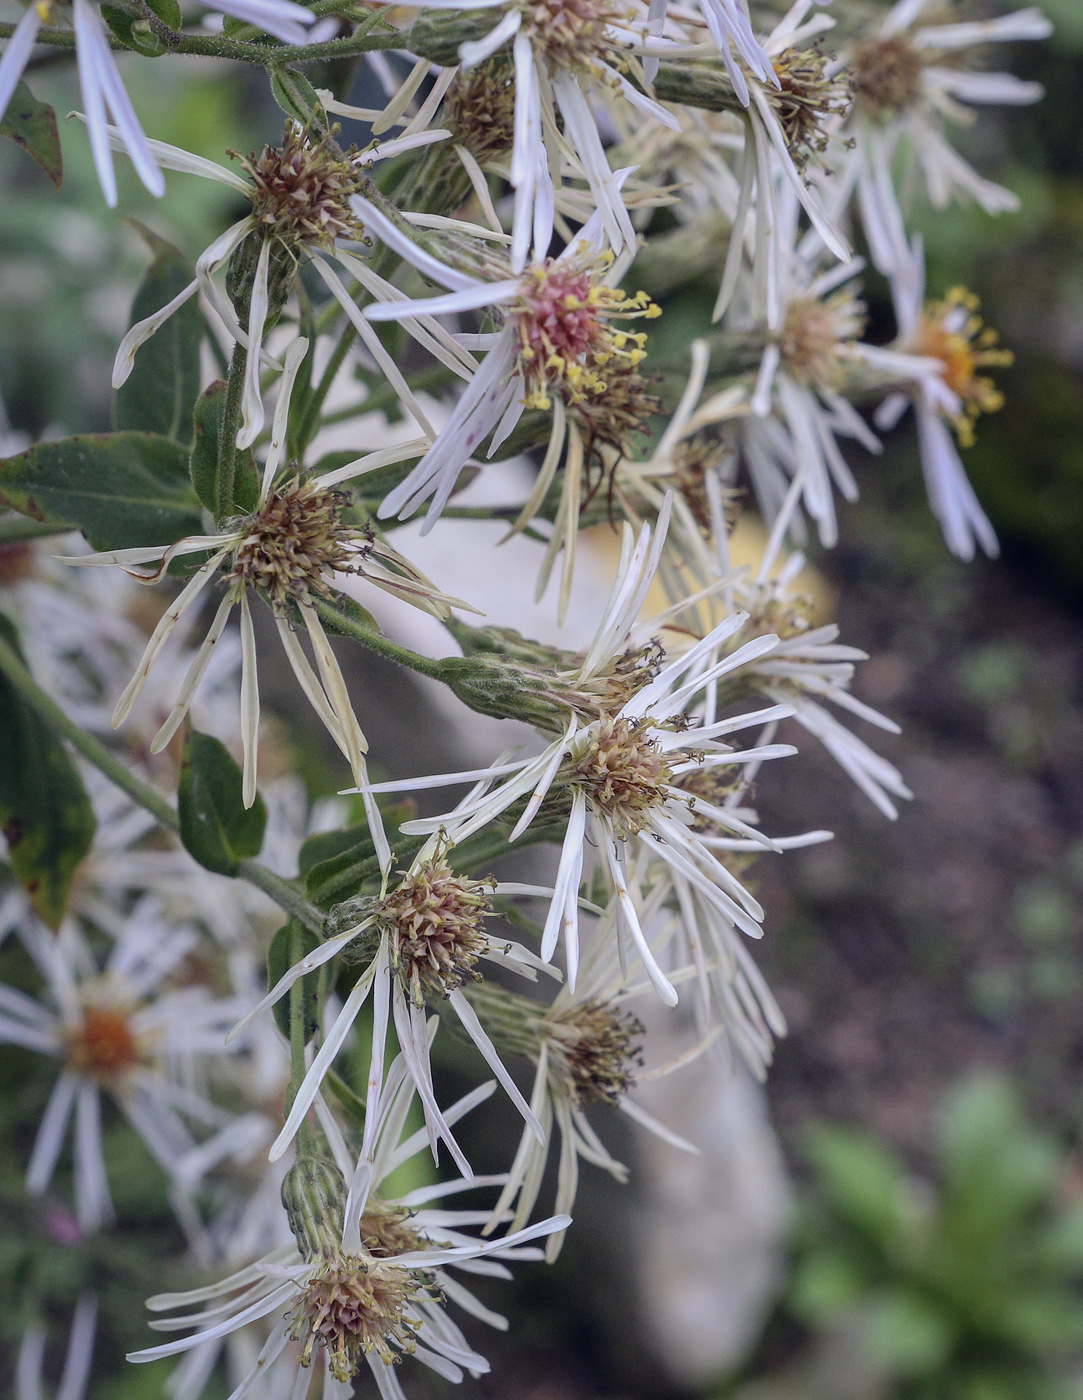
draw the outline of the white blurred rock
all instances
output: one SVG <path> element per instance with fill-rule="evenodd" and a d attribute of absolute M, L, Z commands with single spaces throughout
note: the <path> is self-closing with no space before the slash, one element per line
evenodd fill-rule
<path fill-rule="evenodd" d="M 754 1346 L 782 1278 L 785 1237 L 790 1216 L 791 1194 L 778 1140 L 769 1121 L 762 1088 L 738 1065 L 728 1076 L 702 1058 L 671 1077 L 642 1084 L 634 1096 L 653 1115 L 701 1150 L 698 1157 L 678 1150 L 643 1129 L 636 1129 L 638 1191 L 642 1201 L 636 1257 L 641 1312 L 660 1365 L 678 1382 L 694 1388 L 734 1370 Z M 650 1032 L 655 1052 L 662 1025 L 651 1024 Z"/>

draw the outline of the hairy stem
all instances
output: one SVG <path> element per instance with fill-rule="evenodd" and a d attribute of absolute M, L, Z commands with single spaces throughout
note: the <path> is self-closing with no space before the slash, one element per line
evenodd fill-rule
<path fill-rule="evenodd" d="M 236 469 L 236 438 L 240 423 L 247 355 L 246 349 L 238 341 L 233 349 L 228 378 L 228 384 L 219 435 L 214 499 L 216 520 L 220 522 L 235 514 L 234 496 Z"/>

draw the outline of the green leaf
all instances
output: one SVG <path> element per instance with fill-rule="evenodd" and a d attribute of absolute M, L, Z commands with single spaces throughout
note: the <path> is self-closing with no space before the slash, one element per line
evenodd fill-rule
<path fill-rule="evenodd" d="M 40 917 L 53 929 L 58 928 L 66 909 L 73 875 L 91 845 L 95 828 L 93 811 L 80 778 L 59 737 L 22 698 L 16 689 L 0 674 L 0 824 L 8 843 L 10 864 Z M 19 652 L 17 632 L 9 619 L 0 614 L 0 636 L 14 651 Z"/>
<path fill-rule="evenodd" d="M 178 810 L 181 838 L 187 850 L 203 867 L 224 875 L 235 875 L 240 860 L 258 855 L 262 845 L 267 818 L 266 806 L 258 793 L 253 807 L 246 809 L 243 804 L 243 783 L 241 770 L 223 744 L 211 736 L 190 729 L 185 741 L 178 792 Z"/>
<path fill-rule="evenodd" d="M 25 82 L 19 81 L 0 123 L 0 135 L 7 136 L 26 151 L 45 172 L 58 190 L 62 182 L 63 170 L 62 153 L 55 112 L 51 106 L 36 99 Z"/>
<path fill-rule="evenodd" d="M 267 955 L 268 989 L 272 988 L 293 965 L 318 947 L 321 941 L 316 934 L 291 918 L 274 935 Z M 318 998 L 319 971 L 301 978 L 303 1000 L 304 1036 L 306 1043 L 319 1029 Z M 290 993 L 275 1002 L 273 1013 L 279 1029 L 288 1040 L 290 1036 Z"/>
<path fill-rule="evenodd" d="M 216 380 L 195 401 L 194 416 L 194 442 L 190 462 L 191 481 L 200 500 L 212 514 L 217 512 L 217 485 L 220 435 L 227 390 L 226 380 Z M 256 509 L 259 486 L 257 469 L 253 453 L 249 450 L 236 452 L 232 510 L 239 514 L 248 514 Z"/>
<path fill-rule="evenodd" d="M 308 78 L 299 70 L 285 66 L 275 66 L 270 73 L 271 90 L 275 100 L 285 114 L 307 128 L 326 129 L 327 123 L 326 113 L 315 88 Z"/>
<path fill-rule="evenodd" d="M 97 435 L 79 435 L 56 442 L 42 443 L 0 463 L 0 505 L 47 523 L 81 529 L 93 547 L 100 550 L 167 544 L 201 530 L 201 518 L 188 476 L 188 454 L 175 442 L 150 434 L 127 432 Z"/>
<path fill-rule="evenodd" d="M 334 859 L 348 851 L 366 849 L 371 853 L 374 849 L 366 822 L 355 826 L 317 833 L 305 839 L 301 847 L 298 858 L 299 874 L 305 879 L 315 867 L 325 861 Z"/>
<path fill-rule="evenodd" d="M 158 57 L 167 52 L 168 46 L 152 29 L 146 19 L 117 5 L 101 3 L 100 10 L 111 32 L 122 44 L 145 56 Z"/>
<path fill-rule="evenodd" d="M 192 439 L 193 413 L 200 385 L 200 348 L 205 328 L 197 297 L 193 296 L 168 318 L 155 335 L 139 349 L 132 372 L 116 394 L 113 425 L 118 429 L 155 433 L 189 446 Z M 143 279 L 132 306 L 131 325 L 145 319 L 163 307 L 194 281 L 194 270 L 174 247 L 151 231 L 130 220 L 150 246 L 155 256 Z"/>

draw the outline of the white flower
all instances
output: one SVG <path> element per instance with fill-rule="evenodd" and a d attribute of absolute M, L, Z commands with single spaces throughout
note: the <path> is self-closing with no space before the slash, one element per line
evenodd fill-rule
<path fill-rule="evenodd" d="M 286 1246 L 210 1286 L 151 1298 L 148 1305 L 156 1313 L 206 1304 L 203 1310 L 151 1323 L 161 1330 L 195 1327 L 189 1336 L 134 1353 L 128 1359 L 145 1362 L 189 1352 L 217 1357 L 220 1340 L 274 1315 L 267 1338 L 242 1385 L 245 1394 L 264 1372 L 280 1364 L 293 1384 L 292 1395 L 308 1390 L 310 1366 L 323 1373 L 325 1396 L 343 1397 L 352 1393 L 350 1382 L 367 1366 L 385 1400 L 404 1400 L 393 1365 L 409 1354 L 448 1380 L 460 1383 L 464 1370 L 477 1377 L 489 1370 L 486 1360 L 471 1348 L 444 1309 L 442 1295 L 485 1317 L 487 1311 L 443 1272 L 449 1265 L 466 1267 L 489 1256 L 516 1258 L 522 1245 L 568 1226 L 568 1217 L 559 1216 L 495 1240 L 458 1242 L 458 1231 L 414 1225 L 403 1210 L 391 1206 L 374 1225 L 367 1241 L 352 1249 L 327 1244 L 306 1260 L 296 1246 Z"/>
<path fill-rule="evenodd" d="M 996 334 L 985 328 L 978 314 L 978 299 L 962 288 L 953 288 L 942 302 L 925 302 L 925 273 L 922 241 L 917 235 L 896 264 L 891 286 L 899 332 L 896 344 L 901 350 L 930 360 L 935 368 L 917 376 L 908 390 L 887 396 L 874 417 L 880 429 L 891 429 L 911 403 L 915 413 L 920 454 L 930 506 L 940 524 L 950 551 L 962 559 L 972 559 L 978 546 L 991 558 L 1000 553 L 996 535 L 973 490 L 956 446 L 952 430 L 965 447 L 974 441 L 973 423 L 981 413 L 996 411 L 1004 401 L 990 378 L 980 372 L 983 368 L 1010 365 L 1011 353 L 996 347 Z"/>
<path fill-rule="evenodd" d="M 1042 87 L 1007 74 L 982 71 L 967 63 L 970 52 L 992 43 L 1044 39 L 1053 27 L 1038 8 L 1032 7 L 996 18 L 954 22 L 937 15 L 922 23 L 932 0 L 897 0 L 874 34 L 845 57 L 855 85 L 852 155 L 845 164 L 839 193 L 843 197 L 856 185 L 858 207 L 875 266 L 886 275 L 892 275 L 907 252 L 904 222 L 894 182 L 897 157 L 904 153 L 920 170 L 929 197 L 936 208 L 944 208 L 954 196 L 974 200 L 990 214 L 1014 210 L 1019 204 L 1015 194 L 979 176 L 943 135 L 945 120 L 964 125 L 973 120 L 970 104 L 1029 104 L 1041 98 Z"/>
<path fill-rule="evenodd" d="M 756 835 L 745 822 L 694 796 L 689 784 L 732 766 L 793 753 L 791 746 L 778 745 L 735 752 L 722 742 L 723 736 L 790 714 L 787 705 L 704 724 L 692 707 L 694 699 L 720 677 L 775 648 L 778 638 L 760 636 L 729 656 L 717 660 L 723 642 L 741 627 L 746 615 L 736 613 L 682 655 L 666 664 L 617 708 L 590 722 L 573 713 L 563 734 L 536 757 L 494 765 L 491 769 L 368 787 L 371 793 L 478 780 L 480 786 L 449 814 L 403 824 L 405 834 L 444 833 L 455 844 L 516 808 L 510 841 L 524 832 L 548 800 L 567 821 L 554 893 L 542 937 L 541 958 L 549 962 L 563 940 L 570 986 L 575 987 L 579 957 L 578 930 L 579 894 L 587 850 L 594 852 L 617 900 L 616 937 L 627 956 L 638 955 L 654 987 L 667 1004 L 675 1004 L 678 995 L 659 966 L 644 935 L 628 879 L 629 853 L 639 843 L 655 845 L 661 858 L 673 863 L 741 926 L 757 930 L 760 907 L 711 853 L 695 829 L 699 811 L 744 836 Z M 626 526 L 617 578 L 598 633 L 577 674 L 585 682 L 624 655 L 635 614 L 633 602 L 644 598 L 657 568 L 669 516 L 666 509 L 652 543 L 650 526 L 644 526 L 637 542 Z"/>
<path fill-rule="evenodd" d="M 101 188 L 110 208 L 117 204 L 117 186 L 110 149 L 111 143 L 127 152 L 143 184 L 153 195 L 164 195 L 165 185 L 153 143 L 148 141 L 125 90 L 97 7 L 89 0 L 71 0 L 71 19 L 76 41 L 76 58 L 92 153 Z M 66 13 L 66 7 L 54 0 L 32 0 L 10 38 L 0 59 L 0 117 L 5 112 L 32 53 L 41 26 Z M 210 8 L 253 24 L 291 45 L 304 45 L 309 39 L 304 26 L 313 24 L 315 17 L 306 7 L 291 0 L 223 0 Z M 108 127 L 109 115 L 116 128 Z"/>
<path fill-rule="evenodd" d="M 539 597 L 562 548 L 565 552 L 560 613 L 566 605 L 588 455 L 597 443 L 619 448 L 628 435 L 644 424 L 652 405 L 636 367 L 643 361 L 645 335 L 620 328 L 621 320 L 656 317 L 660 312 L 642 292 L 628 298 L 612 284 L 625 263 L 614 263 L 604 251 L 603 219 L 596 213 L 557 258 L 536 260 L 520 273 L 498 266 L 507 275 L 484 281 L 446 265 L 418 246 L 370 202 L 356 196 L 351 203 L 368 228 L 419 270 L 451 289 L 446 295 L 420 301 L 387 300 L 365 307 L 365 318 L 378 322 L 490 309 L 503 319 L 500 331 L 487 339 L 487 355 L 434 443 L 413 470 L 383 501 L 379 515 L 408 517 L 430 500 L 424 530 L 431 529 L 459 480 L 461 470 L 488 438 L 490 456 L 510 433 L 527 407 L 553 412 L 549 442 L 536 484 L 515 525 L 518 530 L 531 520 L 565 460 L 561 503 L 539 579 Z"/>
<path fill-rule="evenodd" d="M 381 1085 L 389 1021 L 393 1024 L 409 1073 L 422 1103 L 434 1158 L 442 1138 L 462 1173 L 473 1174 L 436 1100 L 429 1061 L 429 1044 L 437 1026 L 426 1015 L 426 1007 L 446 1001 L 514 1103 L 540 1137 L 541 1130 L 461 989 L 464 982 L 479 975 L 473 970 L 479 960 L 488 960 L 532 979 L 540 965 L 536 957 L 518 944 L 483 931 L 492 893 L 517 892 L 522 886 L 507 887 L 454 874 L 443 860 L 440 841 L 427 842 L 398 886 L 379 899 L 363 897 L 339 909 L 338 922 L 359 916 L 292 967 L 236 1028 L 233 1035 L 288 992 L 295 982 L 350 949 L 367 957 L 366 965 L 330 1028 L 295 1096 L 285 1123 L 270 1151 L 273 1161 L 285 1151 L 304 1122 L 325 1077 L 371 993 L 374 1007 L 365 1137 L 361 1155 L 375 1150 L 375 1136 L 385 1104 Z"/>
<path fill-rule="evenodd" d="M 358 782 L 363 781 L 367 745 L 353 711 L 346 684 L 317 612 L 319 599 L 333 596 L 335 573 L 361 574 L 376 586 L 438 616 L 448 616 L 452 602 L 373 531 L 354 528 L 340 519 L 345 500 L 327 483 L 341 473 L 276 481 L 284 450 L 290 397 L 295 377 L 307 349 L 306 339 L 295 340 L 287 353 L 271 437 L 255 510 L 239 520 L 226 522 L 216 534 L 187 537 L 171 545 L 126 549 L 70 558 L 69 563 L 85 566 L 120 565 L 145 584 L 158 583 L 172 559 L 209 554 L 166 610 L 150 638 L 136 672 L 114 710 L 113 725 L 122 723 L 138 698 L 152 666 L 179 622 L 221 570 L 227 587 L 206 636 L 190 666 L 172 709 L 150 745 L 153 753 L 167 746 L 187 713 L 234 607 L 240 609 L 242 658 L 240 693 L 245 805 L 255 800 L 260 703 L 251 595 L 262 595 L 271 604 L 281 642 L 303 691 L 349 763 Z M 290 614 L 300 615 L 313 647 L 319 675 L 311 667 L 291 627 Z M 384 864 L 390 856 L 375 803 L 368 802 L 369 822 Z M 139 566 L 155 562 L 157 566 L 149 576 L 134 572 Z"/>
<path fill-rule="evenodd" d="M 233 1115 L 213 1104 L 196 1086 L 196 1070 L 222 1054 L 225 1032 L 236 1013 L 236 1003 L 214 1000 L 204 987 L 170 985 L 180 963 L 198 942 L 195 932 L 164 923 L 152 897 L 143 897 L 134 907 L 121 934 L 100 967 L 79 931 L 69 922 L 56 937 L 34 922 L 19 932 L 46 985 L 41 1001 L 10 987 L 0 987 L 0 1040 L 55 1057 L 62 1067 L 38 1131 L 27 1174 L 27 1188 L 33 1195 L 44 1192 L 52 1179 L 68 1128 L 74 1116 L 74 1173 L 77 1217 L 83 1229 L 97 1229 L 110 1220 L 112 1209 L 102 1145 L 101 1094 L 109 1093 L 175 1186 L 183 1157 L 197 1145 L 191 1126 L 214 1131 L 229 1127 Z"/>
<path fill-rule="evenodd" d="M 530 1104 L 545 1133 L 542 1142 L 525 1127 L 501 1193 L 482 1231 L 489 1234 L 512 1211 L 510 1229 L 519 1229 L 529 1221 L 535 1207 L 555 1139 L 560 1139 L 554 1211 L 570 1214 L 576 1198 L 581 1160 L 601 1168 L 622 1185 L 628 1180 L 628 1169 L 608 1152 L 591 1123 L 587 1111 L 602 1105 L 616 1108 L 679 1149 L 697 1151 L 646 1112 L 630 1095 L 638 1079 L 658 1077 L 666 1068 L 643 1075 L 641 1046 L 646 1029 L 628 1009 L 629 1001 L 652 990 L 648 981 L 628 987 L 614 935 L 615 906 L 611 904 L 589 936 L 575 989 L 563 985 L 550 1007 L 498 988 L 478 987 L 469 992 L 498 1044 L 508 1052 L 526 1056 L 535 1066 Z M 545 1257 L 551 1262 L 559 1253 L 565 1236 L 562 1230 L 549 1236 Z"/>
<path fill-rule="evenodd" d="M 260 380 L 261 364 L 282 368 L 262 347 L 268 319 L 273 266 L 285 263 L 295 271 L 301 256 L 308 257 L 379 367 L 431 441 L 433 435 L 424 413 L 397 366 L 360 313 L 327 258 L 334 258 L 345 271 L 379 293 L 395 293 L 356 256 L 340 246 L 363 235 L 348 202 L 359 173 L 372 164 L 450 136 L 444 129 L 415 132 L 343 157 L 329 141 L 313 142 L 295 122 L 288 122 L 282 147 L 266 147 L 258 158 L 242 161 L 247 179 L 220 164 L 161 142 L 149 143 L 160 166 L 225 184 L 251 201 L 253 210 L 212 242 L 196 260 L 195 279 L 162 308 L 130 328 L 121 343 L 113 366 L 112 386 L 117 389 L 130 376 L 137 350 L 189 299 L 199 293 L 233 339 L 248 350 L 237 447 L 245 449 L 254 443 L 265 425 Z M 249 293 L 248 325 L 240 325 L 233 305 L 212 278 L 250 236 L 258 239 L 260 248 Z M 475 362 L 434 322 L 428 348 L 457 374 L 466 378 Z M 368 469 L 419 455 L 410 444 L 367 456 Z M 109 142 L 123 148 L 118 131 L 108 127 Z"/>

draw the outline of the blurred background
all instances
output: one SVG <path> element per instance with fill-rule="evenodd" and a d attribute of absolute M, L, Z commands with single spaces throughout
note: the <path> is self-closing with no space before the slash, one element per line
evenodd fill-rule
<path fill-rule="evenodd" d="M 862 500 L 841 513 L 841 545 L 813 561 L 845 641 L 870 651 L 854 691 L 903 726 L 883 747 L 915 793 L 895 824 L 886 823 L 823 754 L 812 749 L 763 775 L 757 796 L 766 829 L 833 828 L 837 840 L 754 869 L 769 931 L 757 956 L 791 1023 L 764 1091 L 737 1077 L 723 1095 L 691 1073 L 666 1088 L 676 1127 L 701 1143 L 704 1157 L 691 1160 L 608 1119 L 603 1132 L 634 1169 L 630 1187 L 586 1177 L 576 1230 L 554 1269 L 529 1268 L 485 1296 L 512 1320 L 505 1338 L 483 1337 L 494 1373 L 459 1393 L 510 1400 L 629 1400 L 658 1396 L 779 1400 L 1054 1400 L 1083 1395 L 1083 273 L 1083 2 L 1046 0 L 1056 37 L 1012 52 L 1002 65 L 1047 87 L 1041 105 L 987 112 L 962 142 L 978 166 L 1020 194 L 1021 212 L 993 220 L 970 208 L 922 214 L 932 296 L 965 282 L 1017 360 L 997 376 L 1007 401 L 963 457 L 1004 546 L 1001 560 L 963 565 L 949 557 L 925 505 L 913 436 L 904 425 L 880 459 L 856 463 Z M 146 255 L 137 229 L 101 207 L 81 132 L 64 131 L 65 179 L 59 192 L 11 142 L 0 142 L 0 382 L 8 452 L 34 437 L 108 427 L 110 365 Z M 0 1376 L 8 1376 L 29 1296 L 50 1296 L 60 1319 L 85 1280 L 105 1291 L 93 1400 L 146 1400 L 161 1393 L 162 1369 L 125 1367 L 122 1351 L 145 1342 L 142 1297 L 161 1286 L 161 1259 L 180 1252 L 160 1181 L 140 1147 L 116 1124 L 114 1192 L 125 1228 L 96 1240 L 73 1239 L 56 1202 L 28 1206 L 21 1185 L 34 1108 L 45 1092 L 34 1057 L 5 1049 L 0 1068 Z M 278 137 L 281 117 L 256 88 L 197 61 L 172 69 L 131 58 L 124 75 L 150 135 L 221 159 L 223 145 L 246 150 Z M 390 775 L 431 770 L 445 759 L 431 743 L 434 699 L 399 675 L 369 664 L 356 678 L 374 712 L 376 762 Z M 120 207 L 195 256 L 232 214 L 228 189 L 178 177 L 158 204 L 128 178 Z M 32 77 L 36 93 L 65 113 L 77 102 L 67 66 L 44 63 Z M 670 347 L 698 331 L 695 288 L 666 309 Z M 865 279 L 874 327 L 891 323 L 884 289 Z M 416 1368 L 402 1378 L 410 1395 L 429 1396 L 439 1387 Z M 477 1150 L 498 1159 L 502 1124 L 494 1118 Z M 461 1074 L 453 1052 L 443 1068 L 450 1084 Z M 334 778 L 310 762 L 315 788 Z M 463 739 L 491 751 L 488 732 Z"/>

